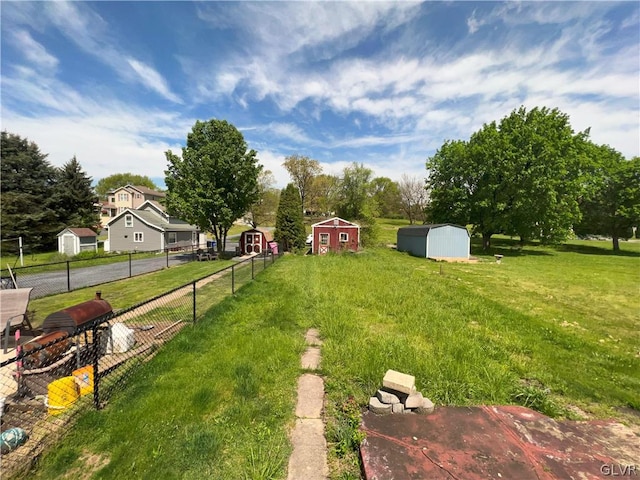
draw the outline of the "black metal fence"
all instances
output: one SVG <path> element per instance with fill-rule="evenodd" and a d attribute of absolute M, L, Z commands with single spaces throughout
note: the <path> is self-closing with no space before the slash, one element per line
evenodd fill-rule
<path fill-rule="evenodd" d="M 112 312 L 79 328 L 71 335 L 65 333 L 45 344 L 39 344 L 38 337 L 25 343 L 23 339 L 11 339 L 11 349 L 0 364 L 0 390 L 2 445 L 0 460 L 2 478 L 21 478 L 35 462 L 39 455 L 71 428 L 78 415 L 90 409 L 101 409 L 114 394 L 125 389 L 133 373 L 179 332 L 200 320 L 208 310 L 249 282 L 279 258 L 268 253 L 260 257 L 253 257 L 118 312 Z"/>
<path fill-rule="evenodd" d="M 105 256 L 86 259 L 69 260 L 45 264 L 21 267 L 13 269 L 0 269 L 0 288 L 14 288 L 16 283 L 20 288 L 33 288 L 30 298 L 37 298 L 53 294 L 67 292 L 81 288 L 99 285 L 105 283 L 155 271 L 196 260 L 198 251 L 197 247 L 189 247 L 178 251 L 172 251 L 168 249 L 161 253 L 154 254 L 139 252 Z"/>

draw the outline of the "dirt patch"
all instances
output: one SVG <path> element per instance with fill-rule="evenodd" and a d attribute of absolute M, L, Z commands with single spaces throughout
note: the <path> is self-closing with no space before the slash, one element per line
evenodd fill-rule
<path fill-rule="evenodd" d="M 82 456 L 78 461 L 82 464 L 68 471 L 62 478 L 71 480 L 80 479 L 89 479 L 97 472 L 109 463 L 109 458 L 103 455 L 94 453 L 83 449 Z"/>

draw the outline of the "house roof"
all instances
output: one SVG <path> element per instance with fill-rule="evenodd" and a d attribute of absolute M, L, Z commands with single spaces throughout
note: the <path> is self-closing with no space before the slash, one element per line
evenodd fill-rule
<path fill-rule="evenodd" d="M 71 232 L 75 234 L 76 236 L 81 237 L 97 237 L 97 235 L 94 231 L 89 228 L 85 228 L 67 227 L 56 236 L 60 236 L 66 232 Z"/>
<path fill-rule="evenodd" d="M 110 225 L 118 220 L 125 215 L 129 214 L 134 216 L 144 223 L 151 227 L 165 232 L 176 231 L 190 231 L 199 230 L 199 228 L 181 220 L 171 218 L 168 220 L 164 217 L 160 217 L 155 213 L 144 210 L 127 209 L 111 219 L 106 225 Z"/>
<path fill-rule="evenodd" d="M 268 230 L 263 228 L 254 228 L 245 231 L 242 233 L 253 232 L 258 232 L 263 234 L 267 242 L 274 240 L 274 233 L 272 230 Z"/>
<path fill-rule="evenodd" d="M 398 234 L 401 234 L 405 236 L 426 236 L 430 230 L 446 226 L 449 226 L 465 230 L 468 234 L 466 227 L 458 225 L 447 223 L 441 224 L 433 224 L 417 225 L 413 225 L 402 227 L 398 229 Z"/>
<path fill-rule="evenodd" d="M 335 217 L 328 219 L 312 224 L 312 228 L 319 226 L 331 226 L 335 225 L 335 221 L 337 220 L 338 226 L 342 227 L 353 228 L 361 228 L 358 224 L 348 221 L 338 217 Z"/>
<path fill-rule="evenodd" d="M 120 190 L 124 189 L 130 192 L 132 190 L 136 190 L 141 193 L 147 195 L 151 195 L 164 198 L 167 195 L 163 192 L 159 192 L 144 186 L 136 186 L 128 184 L 127 185 L 119 187 L 108 192 L 108 194 L 112 194 Z"/>
<path fill-rule="evenodd" d="M 162 205 L 158 202 L 154 200 L 146 200 L 145 202 L 140 205 L 137 209 L 138 210 L 144 210 L 146 206 L 149 206 L 154 209 L 160 214 L 166 217 L 168 216 L 165 209 L 163 205 Z"/>

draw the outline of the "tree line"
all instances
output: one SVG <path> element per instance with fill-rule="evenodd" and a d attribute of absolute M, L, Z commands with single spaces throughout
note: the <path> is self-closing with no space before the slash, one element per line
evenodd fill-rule
<path fill-rule="evenodd" d="M 474 231 L 482 236 L 483 248 L 488 250 L 493 234 L 518 235 L 522 243 L 533 240 L 549 243 L 564 241 L 572 234 L 599 234 L 611 236 L 614 250 L 619 250 L 619 239 L 632 236 L 632 227 L 640 223 L 640 158 L 627 159 L 608 145 L 597 145 L 589 140 L 589 131 L 575 133 L 571 127 L 568 116 L 557 109 L 535 108 L 529 111 L 521 107 L 499 121 L 486 124 L 467 140 L 446 141 L 426 163 L 428 178 L 426 185 L 429 197 L 426 214 L 431 222 L 472 225 Z"/>

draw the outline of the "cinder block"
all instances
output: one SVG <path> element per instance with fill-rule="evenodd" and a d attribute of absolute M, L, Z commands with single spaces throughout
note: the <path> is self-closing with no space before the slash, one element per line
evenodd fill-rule
<path fill-rule="evenodd" d="M 407 397 L 404 403 L 405 408 L 411 408 L 409 409 L 417 408 L 421 407 L 423 405 L 423 401 L 424 399 L 420 391 L 412 394 Z"/>
<path fill-rule="evenodd" d="M 415 393 L 415 377 L 410 375 L 392 370 L 388 370 L 385 375 L 383 381 L 383 385 L 385 388 L 395 390 L 407 394 Z"/>
<path fill-rule="evenodd" d="M 430 399 L 426 398 L 424 398 L 421 406 L 416 409 L 416 413 L 423 414 L 429 414 L 433 412 L 435 407 L 433 403 Z"/>
<path fill-rule="evenodd" d="M 390 414 L 392 411 L 392 405 L 381 403 L 377 397 L 370 397 L 369 406 L 369 410 L 374 413 L 379 414 Z"/>
<path fill-rule="evenodd" d="M 388 404 L 396 404 L 400 403 L 400 400 L 398 396 L 390 392 L 389 392 L 382 390 L 378 390 L 376 394 L 377 398 L 383 403 Z"/>
<path fill-rule="evenodd" d="M 397 403 L 392 405 L 392 413 L 397 414 L 405 413 L 404 412 L 405 410 L 403 405 L 401 403 Z"/>

